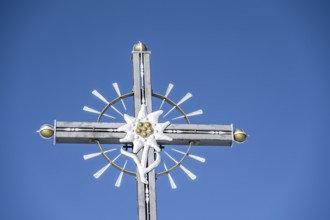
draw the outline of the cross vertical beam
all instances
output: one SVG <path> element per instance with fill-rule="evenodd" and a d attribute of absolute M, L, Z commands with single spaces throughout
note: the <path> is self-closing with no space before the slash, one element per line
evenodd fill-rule
<path fill-rule="evenodd" d="M 148 173 L 148 177 L 149 197 L 149 210 L 150 220 L 155 220 L 157 219 L 156 200 L 156 182 L 155 169 L 154 169 Z M 148 113 L 152 113 L 152 90 L 151 85 L 150 60 L 150 53 L 145 53 L 144 56 L 144 62 L 145 74 L 144 78 L 145 92 L 145 98 L 147 102 L 147 109 Z M 154 149 L 150 147 L 149 151 L 148 160 L 148 164 L 151 164 L 155 159 L 154 153 Z"/>
<path fill-rule="evenodd" d="M 150 71 L 150 51 L 139 50 L 141 51 L 132 51 L 133 73 L 133 81 L 134 103 L 135 117 L 138 113 L 142 104 L 146 104 L 148 113 L 152 113 L 152 95 Z M 138 208 L 138 220 L 156 220 L 157 218 L 156 206 L 155 171 L 153 170 L 147 174 L 148 184 L 142 183 L 139 179 L 139 175 L 137 175 L 137 186 Z M 150 148 L 148 158 L 148 164 L 152 163 L 154 160 L 154 150 Z M 141 158 L 142 151 L 139 155 L 140 159 Z"/>
<path fill-rule="evenodd" d="M 137 116 L 141 106 L 141 94 L 142 96 L 141 89 L 141 84 L 140 79 L 141 81 L 140 74 L 140 55 L 141 54 L 132 52 L 133 72 L 133 82 L 134 102 L 134 115 Z M 137 193 L 138 214 L 138 219 L 141 220 L 146 220 L 146 211 L 145 196 L 145 192 L 144 185 L 145 184 L 141 183 L 139 175 L 136 175 Z M 141 154 L 138 156 L 141 157 Z"/>

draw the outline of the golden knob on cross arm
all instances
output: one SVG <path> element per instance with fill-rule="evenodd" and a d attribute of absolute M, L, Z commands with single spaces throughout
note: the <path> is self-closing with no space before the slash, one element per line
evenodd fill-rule
<path fill-rule="evenodd" d="M 147 48 L 145 44 L 139 41 L 138 43 L 133 46 L 133 51 L 147 51 Z"/>
<path fill-rule="evenodd" d="M 40 136 L 45 139 L 47 139 L 51 138 L 54 134 L 54 130 L 53 126 L 52 126 L 48 124 L 44 124 L 44 126 L 43 124 L 37 132 L 39 132 Z"/>
<path fill-rule="evenodd" d="M 234 132 L 234 140 L 238 143 L 242 143 L 246 140 L 248 136 L 244 130 L 242 129 L 236 129 Z"/>

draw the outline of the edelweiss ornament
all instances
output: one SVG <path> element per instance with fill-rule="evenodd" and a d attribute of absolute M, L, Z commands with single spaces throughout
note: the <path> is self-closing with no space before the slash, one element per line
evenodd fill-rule
<path fill-rule="evenodd" d="M 165 140 L 172 141 L 172 138 L 168 137 L 163 133 L 165 129 L 170 123 L 169 121 L 162 123 L 158 123 L 159 116 L 164 112 L 160 110 L 147 114 L 147 109 L 145 104 L 142 104 L 139 112 L 137 118 L 124 114 L 124 118 L 127 124 L 124 125 L 118 128 L 118 131 L 122 131 L 126 132 L 126 136 L 119 141 L 125 143 L 133 143 L 133 148 L 131 153 L 121 148 L 121 153 L 133 159 L 137 166 L 140 177 L 141 182 L 148 184 L 145 175 L 154 169 L 158 166 L 161 160 L 159 152 L 161 150 L 157 143 L 157 140 Z M 151 146 L 155 151 L 156 157 L 155 161 L 147 166 L 147 161 L 149 149 Z M 137 155 L 140 151 L 142 149 L 142 156 L 140 161 Z"/>

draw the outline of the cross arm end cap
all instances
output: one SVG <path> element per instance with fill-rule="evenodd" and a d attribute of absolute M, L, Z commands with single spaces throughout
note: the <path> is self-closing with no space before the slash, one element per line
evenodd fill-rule
<path fill-rule="evenodd" d="M 246 132 L 242 129 L 238 129 L 240 128 L 236 129 L 235 128 L 234 135 L 234 140 L 238 143 L 242 143 L 246 141 L 244 140 L 246 140 L 248 136 Z"/>
<path fill-rule="evenodd" d="M 40 136 L 45 139 L 50 139 L 54 134 L 54 130 L 53 126 L 52 126 L 48 124 L 44 124 L 44 126 L 43 124 L 37 132 L 41 135 Z"/>

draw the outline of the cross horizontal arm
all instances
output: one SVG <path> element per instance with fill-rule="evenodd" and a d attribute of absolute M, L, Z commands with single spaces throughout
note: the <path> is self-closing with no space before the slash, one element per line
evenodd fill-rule
<path fill-rule="evenodd" d="M 55 124 L 55 135 L 54 133 L 55 143 L 93 143 L 95 139 L 104 144 L 124 144 L 118 140 L 125 137 L 126 133 L 116 130 L 124 124 L 122 123 L 87 122 L 63 122 L 57 121 Z M 157 141 L 158 144 L 173 145 L 189 145 L 192 140 L 194 145 L 213 146 L 231 146 L 233 141 L 233 129 L 232 125 L 212 125 L 190 124 L 171 124 L 165 129 L 164 133 L 173 139 L 172 141 Z"/>

